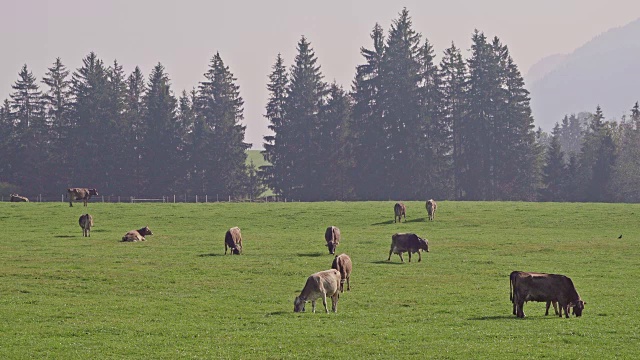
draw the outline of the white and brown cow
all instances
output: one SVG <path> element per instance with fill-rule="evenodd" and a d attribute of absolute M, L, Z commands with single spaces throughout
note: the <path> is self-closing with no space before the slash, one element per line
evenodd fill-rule
<path fill-rule="evenodd" d="M 402 253 L 406 251 L 409 255 L 409 262 L 411 262 L 412 253 L 419 253 L 419 263 L 421 260 L 421 253 L 424 249 L 424 251 L 429 252 L 428 240 L 421 238 L 415 234 L 411 233 L 397 233 L 392 236 L 392 241 L 389 253 L 388 261 L 390 261 L 392 254 L 398 254 L 402 262 L 404 262 Z"/>
<path fill-rule="evenodd" d="M 547 302 L 557 302 L 559 306 L 559 316 L 562 317 L 563 310 L 566 318 L 569 318 L 569 308 L 573 307 L 573 312 L 577 317 L 581 316 L 585 303 L 577 292 L 571 279 L 564 275 L 529 272 L 515 271 L 510 274 L 510 286 L 511 296 L 513 303 L 515 316 L 522 318 L 525 316 L 523 309 L 524 303 L 528 301 Z"/>
<path fill-rule="evenodd" d="M 335 254 L 335 251 L 340 242 L 341 238 L 341 234 L 339 228 L 338 228 L 334 226 L 330 226 L 326 229 L 325 233 L 325 237 L 326 245 L 330 254 Z"/>
<path fill-rule="evenodd" d="M 435 200 L 431 199 L 426 201 L 426 207 L 428 215 L 429 220 L 432 221 L 434 220 L 436 211 L 437 209 L 437 204 Z"/>
<path fill-rule="evenodd" d="M 90 237 L 90 232 L 91 228 L 94 224 L 92 215 L 88 214 L 85 214 L 80 216 L 79 220 L 79 224 L 80 226 L 83 230 L 83 237 Z"/>
<path fill-rule="evenodd" d="M 225 256 L 229 248 L 231 249 L 230 254 L 240 255 L 242 251 L 242 239 L 241 232 L 239 227 L 233 227 L 228 230 L 225 235 Z"/>
<path fill-rule="evenodd" d="M 311 300 L 312 306 L 312 312 L 315 312 L 315 303 L 318 298 L 322 298 L 323 303 L 326 313 L 329 313 L 326 299 L 328 295 L 332 300 L 332 311 L 337 313 L 337 306 L 339 298 L 341 276 L 339 271 L 334 269 L 330 269 L 313 274 L 309 276 L 304 287 L 299 296 L 296 297 L 294 301 L 294 312 L 304 312 L 306 302 Z"/>
<path fill-rule="evenodd" d="M 403 203 L 399 202 L 394 205 L 394 223 L 398 222 L 397 221 L 401 222 L 401 217 L 405 216 L 404 217 L 405 223 L 406 221 L 406 207 Z"/>
<path fill-rule="evenodd" d="M 10 194 L 10 202 L 29 202 L 29 200 L 27 197 L 18 195 L 19 194 Z"/>
<path fill-rule="evenodd" d="M 339 271 L 341 276 L 340 285 L 340 292 L 344 292 L 344 284 L 346 280 L 347 286 L 347 290 L 350 291 L 350 277 L 352 270 L 352 264 L 351 259 L 348 255 L 343 253 L 335 257 L 332 263 L 331 268 Z"/>
<path fill-rule="evenodd" d="M 153 234 L 149 227 L 145 225 L 145 227 L 138 230 L 132 230 L 126 233 L 122 238 L 122 242 L 133 242 L 144 241 L 146 240 L 145 236 L 153 235 Z"/>
<path fill-rule="evenodd" d="M 68 188 L 67 193 L 70 206 L 72 208 L 72 201 L 78 201 L 82 200 L 86 207 L 88 202 L 92 196 L 97 196 L 98 194 L 97 189 L 79 188 Z"/>

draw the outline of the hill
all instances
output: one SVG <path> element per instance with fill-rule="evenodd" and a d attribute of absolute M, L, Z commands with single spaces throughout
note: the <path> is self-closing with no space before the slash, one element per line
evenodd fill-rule
<path fill-rule="evenodd" d="M 620 118 L 623 114 L 627 114 L 636 101 L 640 100 L 640 73 L 637 68 L 640 61 L 640 44 L 637 40 L 640 36 L 640 19 L 623 26 L 612 29 L 597 36 L 568 55 L 560 57 L 545 58 L 533 66 L 526 78 L 535 79 L 528 86 L 531 93 L 531 105 L 536 124 L 548 130 L 566 114 L 577 113 L 584 111 L 594 112 L 597 105 L 601 106 L 607 118 Z M 538 73 L 546 73 L 536 81 Z"/>

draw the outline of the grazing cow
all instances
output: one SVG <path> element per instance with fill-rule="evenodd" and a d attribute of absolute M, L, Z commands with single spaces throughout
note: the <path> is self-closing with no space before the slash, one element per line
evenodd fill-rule
<path fill-rule="evenodd" d="M 394 214 L 395 212 L 394 219 L 394 223 L 396 223 L 396 219 L 401 222 L 401 218 L 403 215 L 406 223 L 406 206 L 402 203 L 396 203 L 394 206 Z"/>
<path fill-rule="evenodd" d="M 77 200 L 75 201 L 83 200 L 84 205 L 86 208 L 88 200 L 93 196 L 99 195 L 96 189 L 80 188 L 68 188 L 67 193 L 70 206 L 72 208 L 72 201 Z"/>
<path fill-rule="evenodd" d="M 129 242 L 146 241 L 145 236 L 152 235 L 154 234 L 152 232 L 147 225 L 145 227 L 138 230 L 132 230 L 126 233 L 122 238 L 122 242 Z"/>
<path fill-rule="evenodd" d="M 510 300 L 513 306 L 513 315 L 517 315 L 516 308 L 516 304 L 513 297 L 513 287 L 516 278 L 519 274 L 524 272 L 517 271 L 513 271 L 510 275 Z M 548 316 L 550 306 L 553 305 L 555 315 L 559 315 L 557 304 L 557 301 L 546 301 L 546 308 L 545 315 Z M 529 272 L 527 273 L 533 276 L 542 276 L 546 274 L 540 273 Z"/>
<path fill-rule="evenodd" d="M 312 312 L 315 312 L 315 303 L 318 298 L 322 298 L 323 303 L 326 313 L 329 313 L 326 300 L 327 296 L 330 296 L 332 300 L 332 311 L 337 313 L 337 306 L 339 295 L 341 276 L 339 271 L 334 269 L 330 269 L 313 274 L 309 276 L 304 287 L 299 296 L 294 299 L 294 312 L 304 312 L 306 302 L 311 300 L 312 306 Z"/>
<path fill-rule="evenodd" d="M 341 238 L 341 234 L 339 228 L 338 228 L 334 226 L 331 226 L 326 229 L 325 234 L 326 245 L 330 254 L 335 254 L 335 251 L 340 242 Z"/>
<path fill-rule="evenodd" d="M 242 251 L 242 241 L 241 232 L 239 227 L 233 227 L 228 230 L 225 235 L 225 256 L 229 247 L 231 249 L 230 254 L 240 255 Z"/>
<path fill-rule="evenodd" d="M 350 291 L 350 276 L 352 269 L 352 263 L 350 257 L 346 254 L 343 253 L 335 257 L 332 264 L 331 268 L 339 271 L 341 276 L 340 285 L 340 292 L 344 292 L 344 282 L 347 281 L 347 290 Z"/>
<path fill-rule="evenodd" d="M 397 233 L 392 236 L 392 241 L 388 259 L 389 262 L 393 253 L 398 254 L 402 262 L 404 262 L 402 254 L 404 252 L 408 252 L 409 256 L 409 262 L 411 262 L 412 253 L 419 253 L 419 263 L 421 260 L 421 254 L 422 250 L 429 252 L 428 240 L 420 238 L 416 234 L 410 233 Z"/>
<path fill-rule="evenodd" d="M 556 274 L 534 273 L 515 271 L 510 274 L 510 291 L 511 291 L 515 309 L 514 310 L 517 317 L 524 318 L 525 316 L 523 309 L 524 303 L 528 301 L 549 302 L 557 301 L 559 308 L 559 316 L 562 317 L 563 310 L 566 318 L 569 318 L 569 308 L 573 306 L 573 313 L 578 317 L 582 315 L 585 303 L 580 297 L 571 279 L 567 276 Z"/>
<path fill-rule="evenodd" d="M 83 237 L 90 237 L 90 232 L 91 228 L 94 224 L 92 215 L 88 214 L 85 214 L 80 216 L 79 220 L 79 224 L 80 226 L 83 230 Z"/>
<path fill-rule="evenodd" d="M 10 202 L 29 202 L 29 200 L 27 197 L 21 196 L 17 194 L 10 194 Z"/>
<path fill-rule="evenodd" d="M 437 208 L 437 204 L 435 200 L 431 199 L 426 202 L 426 208 L 428 213 L 428 217 L 430 221 L 433 221 L 435 217 L 435 215 Z"/>

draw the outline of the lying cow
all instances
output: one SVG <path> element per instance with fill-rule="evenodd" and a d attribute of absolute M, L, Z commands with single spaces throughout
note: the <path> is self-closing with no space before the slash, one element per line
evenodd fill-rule
<path fill-rule="evenodd" d="M 79 188 L 68 188 L 67 193 L 70 206 L 72 208 L 72 201 L 77 201 L 82 200 L 86 208 L 88 202 L 92 196 L 97 196 L 98 194 L 97 189 Z"/>
<path fill-rule="evenodd" d="M 29 200 L 27 197 L 21 196 L 17 194 L 10 194 L 10 202 L 29 202 Z"/>
<path fill-rule="evenodd" d="M 437 204 L 435 200 L 431 199 L 426 202 L 426 208 L 428 213 L 428 217 L 430 221 L 433 221 L 435 217 L 435 215 L 437 208 Z"/>
<path fill-rule="evenodd" d="M 340 292 L 344 292 L 344 282 L 347 281 L 347 290 L 350 291 L 350 276 L 352 269 L 352 263 L 350 257 L 346 254 L 343 253 L 335 257 L 332 264 L 331 268 L 339 271 L 341 276 L 340 285 Z"/>
<path fill-rule="evenodd" d="M 131 242 L 146 241 L 145 236 L 152 235 L 154 234 L 152 232 L 147 225 L 145 227 L 138 230 L 132 230 L 126 233 L 122 238 L 122 242 Z"/>
<path fill-rule="evenodd" d="M 241 232 L 239 227 L 233 227 L 228 230 L 225 235 L 225 256 L 229 248 L 231 249 L 230 254 L 240 255 L 242 251 L 242 241 Z"/>
<path fill-rule="evenodd" d="M 420 238 L 416 234 L 410 233 L 397 233 L 392 236 L 392 241 L 388 259 L 389 262 L 392 254 L 398 254 L 402 262 L 404 262 L 402 254 L 404 252 L 408 252 L 409 256 L 409 262 L 411 262 L 412 253 L 419 253 L 419 263 L 421 260 L 421 254 L 422 250 L 429 252 L 428 240 Z"/>
<path fill-rule="evenodd" d="M 323 303 L 326 313 L 329 313 L 326 300 L 327 296 L 331 297 L 332 301 L 332 311 L 337 313 L 337 304 L 339 299 L 339 295 L 341 276 L 339 271 L 334 269 L 330 269 L 313 274 L 309 276 L 304 287 L 299 296 L 294 299 L 294 312 L 304 312 L 306 302 L 311 300 L 312 306 L 312 312 L 315 312 L 315 303 L 318 298 L 322 298 Z"/>
<path fill-rule="evenodd" d="M 341 234 L 339 228 L 338 228 L 334 226 L 331 226 L 326 229 L 325 234 L 326 245 L 330 254 L 335 254 L 335 251 L 340 242 L 341 238 Z"/>
<path fill-rule="evenodd" d="M 571 279 L 567 276 L 555 274 L 533 273 L 515 271 L 510 274 L 510 287 L 512 294 L 515 315 L 521 318 L 525 317 L 523 309 L 524 303 L 528 301 L 549 302 L 557 301 L 559 308 L 559 316 L 562 317 L 563 310 L 566 318 L 569 318 L 569 308 L 573 306 L 573 313 L 578 317 L 582 315 L 585 303 L 580 297 Z"/>
<path fill-rule="evenodd" d="M 90 237 L 90 230 L 94 223 L 93 224 L 93 219 L 92 215 L 88 214 L 85 214 L 80 216 L 79 220 L 79 224 L 80 226 L 83 230 L 83 237 Z"/>
<path fill-rule="evenodd" d="M 395 224 L 398 220 L 399 221 L 401 222 L 401 218 L 403 215 L 406 223 L 406 208 L 404 204 L 402 203 L 396 203 L 394 206 L 394 222 Z"/>

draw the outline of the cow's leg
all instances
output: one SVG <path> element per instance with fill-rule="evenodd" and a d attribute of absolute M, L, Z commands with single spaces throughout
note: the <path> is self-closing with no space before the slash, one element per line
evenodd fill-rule
<path fill-rule="evenodd" d="M 72 201 L 70 198 L 69 203 L 71 208 L 73 205 L 72 206 Z"/>
<path fill-rule="evenodd" d="M 549 309 L 551 304 L 551 301 L 547 301 L 546 303 L 546 307 L 545 316 L 548 316 Z"/>
<path fill-rule="evenodd" d="M 346 280 L 347 282 L 347 286 L 348 286 L 347 290 L 350 291 L 350 276 L 351 275 L 347 276 Z"/>
<path fill-rule="evenodd" d="M 421 251 L 419 250 L 418 252 L 419 256 L 419 260 L 417 261 L 421 262 Z"/>
<path fill-rule="evenodd" d="M 561 305 L 561 308 L 564 309 L 566 319 L 570 317 L 569 312 L 569 304 L 564 304 L 566 305 Z M 562 317 L 562 314 L 560 314 L 560 317 Z"/>
<path fill-rule="evenodd" d="M 517 303 L 517 317 L 522 318 L 526 317 L 525 316 L 523 309 L 524 303 L 524 301 L 518 298 Z"/>
<path fill-rule="evenodd" d="M 329 313 L 328 307 L 327 306 L 326 293 L 323 293 L 322 295 L 323 305 L 325 309 L 325 312 L 328 313 Z"/>
<path fill-rule="evenodd" d="M 339 298 L 339 293 L 337 290 L 332 296 L 332 311 L 335 313 L 337 313 L 337 306 Z"/>
<path fill-rule="evenodd" d="M 387 261 L 390 261 L 393 250 L 393 246 L 392 246 L 389 252 L 389 256 Z"/>
<path fill-rule="evenodd" d="M 411 262 L 412 254 L 412 253 L 409 249 L 408 253 L 409 259 L 409 264 Z"/>
<path fill-rule="evenodd" d="M 401 262 L 405 263 L 404 262 L 404 258 L 403 260 L 402 252 L 399 252 L 398 254 L 401 260 Z"/>
<path fill-rule="evenodd" d="M 558 305 L 557 301 L 552 301 L 552 303 L 554 310 L 555 314 L 558 315 L 559 313 L 558 309 Z"/>
<path fill-rule="evenodd" d="M 311 301 L 312 305 L 312 313 L 315 313 L 315 309 L 316 305 L 315 306 L 316 301 L 315 299 Z"/>

